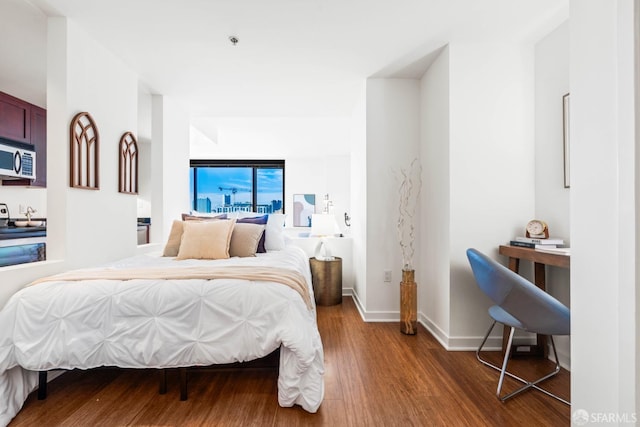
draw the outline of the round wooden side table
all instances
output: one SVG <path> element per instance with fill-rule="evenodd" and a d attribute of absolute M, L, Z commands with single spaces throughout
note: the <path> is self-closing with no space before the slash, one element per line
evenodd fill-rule
<path fill-rule="evenodd" d="M 326 306 L 340 304 L 342 301 L 342 258 L 336 257 L 331 260 L 319 260 L 314 257 L 310 259 L 310 264 L 315 301 L 317 305 Z"/>

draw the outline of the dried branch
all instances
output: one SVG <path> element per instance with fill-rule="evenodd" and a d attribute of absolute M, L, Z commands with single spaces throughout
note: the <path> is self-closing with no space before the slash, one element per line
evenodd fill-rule
<path fill-rule="evenodd" d="M 394 174 L 399 182 L 399 195 L 397 229 L 399 242 L 401 248 L 403 263 L 403 270 L 413 270 L 413 259 L 415 251 L 414 243 L 415 237 L 415 229 L 414 218 L 421 188 L 421 174 L 422 168 L 417 158 L 414 158 L 407 169 L 401 168 L 398 172 Z"/>

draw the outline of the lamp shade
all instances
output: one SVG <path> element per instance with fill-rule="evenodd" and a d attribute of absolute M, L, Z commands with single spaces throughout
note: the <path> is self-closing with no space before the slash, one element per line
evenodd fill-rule
<path fill-rule="evenodd" d="M 315 259 L 322 261 L 331 261 L 335 259 L 332 255 L 326 241 L 326 237 L 331 237 L 341 234 L 334 215 L 324 213 L 326 214 L 312 214 L 312 224 L 310 235 L 312 237 L 320 237 L 320 241 L 319 241 L 315 251 Z"/>
<path fill-rule="evenodd" d="M 312 225 L 310 235 L 316 237 L 335 236 L 341 234 L 335 218 L 334 214 L 313 214 L 311 224 Z"/>

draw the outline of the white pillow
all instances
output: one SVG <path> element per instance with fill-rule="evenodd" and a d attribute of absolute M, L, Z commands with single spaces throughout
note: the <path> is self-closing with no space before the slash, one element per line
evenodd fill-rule
<path fill-rule="evenodd" d="M 275 251 L 285 249 L 284 229 L 286 214 L 269 214 L 269 215 L 265 230 L 265 249 L 268 251 Z"/>

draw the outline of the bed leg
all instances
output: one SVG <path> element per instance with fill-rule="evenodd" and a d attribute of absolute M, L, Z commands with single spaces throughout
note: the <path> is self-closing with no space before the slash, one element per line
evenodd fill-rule
<path fill-rule="evenodd" d="M 167 390 L 167 376 L 166 369 L 161 369 L 160 374 L 160 379 L 159 394 L 166 394 Z"/>
<path fill-rule="evenodd" d="M 42 400 L 46 399 L 47 395 L 47 371 L 40 371 L 38 372 L 39 376 L 39 379 L 37 396 L 38 400 Z"/>
<path fill-rule="evenodd" d="M 178 369 L 179 373 L 180 391 L 180 400 L 182 401 L 186 401 L 187 399 L 187 367 L 183 367 Z"/>

